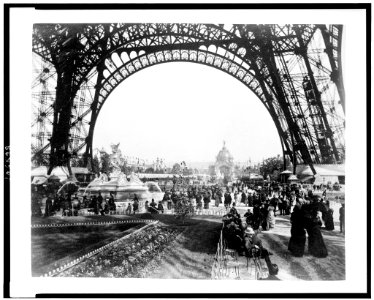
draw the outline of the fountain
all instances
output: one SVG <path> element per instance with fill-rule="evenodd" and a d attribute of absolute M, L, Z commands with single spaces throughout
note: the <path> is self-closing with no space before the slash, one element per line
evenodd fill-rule
<path fill-rule="evenodd" d="M 136 194 L 141 206 L 146 200 L 150 201 L 152 198 L 156 201 L 161 201 L 164 194 L 159 187 L 157 183 L 153 182 L 149 182 L 143 183 L 135 173 L 132 173 L 128 176 L 122 172 L 120 168 L 123 163 L 123 158 L 119 149 L 119 144 L 113 145 L 112 143 L 112 153 L 110 156 L 110 162 L 113 170 L 108 177 L 106 174 L 100 174 L 100 176 L 92 181 L 87 187 L 84 194 L 87 195 L 97 195 L 100 193 L 105 198 L 110 197 L 110 193 L 113 193 L 116 202 L 127 202 L 134 199 Z"/>

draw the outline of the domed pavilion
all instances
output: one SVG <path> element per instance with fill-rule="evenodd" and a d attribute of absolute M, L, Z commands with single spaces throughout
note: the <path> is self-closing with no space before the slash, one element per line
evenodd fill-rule
<path fill-rule="evenodd" d="M 228 180 L 232 177 L 233 173 L 234 165 L 234 161 L 233 157 L 229 151 L 226 147 L 225 143 L 224 141 L 222 149 L 219 152 L 216 158 L 215 167 L 215 169 L 221 173 L 224 177 L 227 181 Z"/>

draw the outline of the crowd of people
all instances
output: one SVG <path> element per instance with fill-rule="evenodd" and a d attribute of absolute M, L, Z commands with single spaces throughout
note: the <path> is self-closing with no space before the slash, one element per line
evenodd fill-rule
<path fill-rule="evenodd" d="M 214 185 L 205 185 L 199 186 L 191 185 L 165 192 L 163 200 L 157 203 L 153 200 L 145 202 L 145 211 L 152 213 L 164 213 L 165 209 L 170 210 L 177 208 L 179 202 L 187 203 L 194 210 L 210 209 L 211 202 L 215 207 L 224 206 L 229 213 L 223 217 L 225 238 L 231 247 L 246 255 L 250 253 L 247 239 L 248 232 L 268 231 L 276 226 L 275 221 L 276 215 L 290 215 L 291 229 L 291 236 L 289 241 L 288 250 L 295 256 L 299 257 L 304 255 L 306 242 L 308 237 L 308 252 L 315 257 L 326 257 L 328 252 L 321 233 L 321 228 L 328 230 L 335 230 L 333 211 L 325 197 L 314 194 L 314 189 L 305 190 L 296 185 L 282 185 L 275 183 L 262 186 L 257 186 L 239 181 L 230 186 Z M 43 215 L 40 207 L 33 205 L 33 215 L 51 216 L 59 212 L 64 216 L 77 216 L 80 208 L 85 208 L 97 215 L 111 214 L 116 211 L 115 196 L 112 192 L 106 200 L 100 193 L 89 197 L 84 196 L 82 201 L 79 201 L 76 194 L 66 193 L 52 197 L 48 196 L 45 205 L 45 209 Z M 135 193 L 133 197 L 126 208 L 126 214 L 134 214 L 140 211 L 140 203 Z M 340 232 L 345 233 L 345 207 L 343 203 L 339 210 Z M 241 216 L 237 210 L 237 206 L 245 206 L 249 209 Z"/>
<path fill-rule="evenodd" d="M 77 216 L 80 209 L 85 208 L 97 215 L 101 215 L 110 214 L 116 211 L 116 207 L 114 195 L 111 193 L 109 198 L 104 198 L 100 193 L 97 195 L 93 195 L 90 197 L 84 196 L 82 201 L 79 200 L 77 194 L 73 193 L 58 194 L 56 193 L 54 197 L 49 194 L 46 199 L 44 212 L 43 214 L 39 203 L 36 199 L 32 201 L 32 212 L 33 216 L 42 216 L 47 217 L 55 215 L 60 212 L 62 216 Z"/>
<path fill-rule="evenodd" d="M 250 228 L 256 232 L 271 230 L 275 225 L 275 215 L 277 212 L 281 215 L 290 215 L 291 229 L 291 235 L 288 246 L 288 250 L 296 257 L 300 257 L 304 255 L 307 236 L 308 234 L 308 252 L 312 255 L 319 258 L 328 257 L 328 252 L 321 232 L 321 228 L 331 231 L 335 229 L 333 215 L 333 210 L 328 202 L 322 193 L 322 197 L 313 193 L 313 189 L 305 191 L 297 186 L 292 186 L 288 185 L 284 187 L 272 185 L 258 189 L 250 189 L 248 194 L 240 183 L 237 187 L 238 191 L 242 193 L 241 202 L 246 202 L 254 208 L 248 210 L 242 217 L 237 212 L 234 201 L 228 214 L 223 217 L 224 227 L 224 235 L 229 245 L 240 253 L 244 252 L 248 256 L 248 247 L 245 246 L 245 228 Z M 340 232 L 344 234 L 345 226 L 345 206 L 343 202 L 339 210 Z M 230 203 L 225 196 L 225 206 Z"/>
<path fill-rule="evenodd" d="M 274 183 L 263 186 L 257 186 L 239 181 L 230 186 L 214 185 L 188 185 L 182 188 L 177 187 L 165 192 L 162 200 L 157 203 L 153 200 L 145 203 L 146 207 L 146 211 L 162 212 L 173 209 L 181 199 L 187 199 L 191 203 L 195 210 L 210 209 L 211 203 L 214 207 L 218 207 L 222 204 L 227 209 L 231 207 L 234 202 L 236 206 L 244 206 L 253 208 L 253 210 L 247 212 L 246 217 L 255 230 L 261 226 L 263 230 L 268 230 L 274 227 L 276 214 L 285 215 L 290 215 L 292 209 L 299 200 L 302 202 L 311 200 L 313 195 L 313 189 L 305 190 L 296 185 L 282 185 Z M 50 216 L 61 210 L 63 215 L 77 215 L 77 211 L 81 208 L 87 208 L 96 214 L 107 214 L 116 210 L 115 195 L 111 192 L 109 198 L 104 198 L 100 193 L 97 195 L 83 196 L 83 199 L 78 200 L 77 194 L 71 193 L 59 194 L 61 195 L 48 196 L 46 202 L 44 216 Z M 334 230 L 333 211 L 328 202 L 321 197 L 319 201 L 318 217 L 323 227 L 327 230 Z M 139 200 L 135 193 L 126 210 L 127 215 L 139 212 Z M 39 206 L 33 205 L 33 215 L 43 215 Z M 344 211 L 340 210 L 342 229 L 344 232 Z M 32 201 L 33 204 L 38 202 Z"/>

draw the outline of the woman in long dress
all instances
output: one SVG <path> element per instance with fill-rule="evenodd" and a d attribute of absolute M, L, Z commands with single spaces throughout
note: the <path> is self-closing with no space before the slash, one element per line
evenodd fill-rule
<path fill-rule="evenodd" d="M 307 231 L 308 235 L 308 250 L 310 254 L 314 256 L 319 258 L 323 258 L 328 256 L 328 252 L 323 239 L 320 228 L 320 223 L 317 216 L 318 208 L 318 198 L 314 198 L 312 203 L 306 206 L 304 217 L 305 227 Z"/>
<path fill-rule="evenodd" d="M 305 245 L 306 241 L 306 235 L 304 227 L 304 220 L 303 215 L 302 204 L 298 202 L 295 206 L 293 211 L 291 215 L 291 237 L 289 241 L 288 248 L 288 249 L 294 256 L 298 257 L 302 257 L 304 254 Z"/>
<path fill-rule="evenodd" d="M 215 201 L 215 206 L 218 207 L 219 207 L 220 201 L 221 200 L 220 197 L 219 193 L 215 193 L 214 197 Z"/>
<path fill-rule="evenodd" d="M 211 198 L 211 193 L 210 195 L 209 191 L 207 191 L 204 196 L 204 209 L 209 209 L 210 200 Z"/>
<path fill-rule="evenodd" d="M 258 230 L 261 223 L 261 213 L 260 208 L 258 204 L 255 204 L 253 210 L 253 224 L 252 226 L 254 230 Z"/>
<path fill-rule="evenodd" d="M 334 230 L 333 210 L 333 209 L 329 207 L 331 206 L 330 205 L 328 200 L 326 204 L 327 208 L 325 215 L 325 229 L 328 230 Z"/>

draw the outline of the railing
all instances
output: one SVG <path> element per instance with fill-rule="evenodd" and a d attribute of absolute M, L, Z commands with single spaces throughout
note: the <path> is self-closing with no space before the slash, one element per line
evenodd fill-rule
<path fill-rule="evenodd" d="M 33 224 L 32 223 L 31 228 L 45 228 L 62 227 L 81 226 L 102 225 L 110 225 L 129 224 L 146 223 L 150 223 L 155 222 L 155 220 L 147 219 L 131 219 L 129 220 L 124 220 L 106 221 L 102 222 L 98 221 L 90 222 L 83 222 L 63 223 L 59 223 L 39 224 Z"/>
<path fill-rule="evenodd" d="M 224 225 L 222 225 L 222 228 L 220 232 L 220 238 L 218 243 L 213 265 L 212 268 L 211 274 L 211 278 L 215 280 L 219 279 L 223 279 L 226 278 L 225 262 L 224 251 L 226 250 L 226 246 L 223 239 L 223 231 Z"/>

